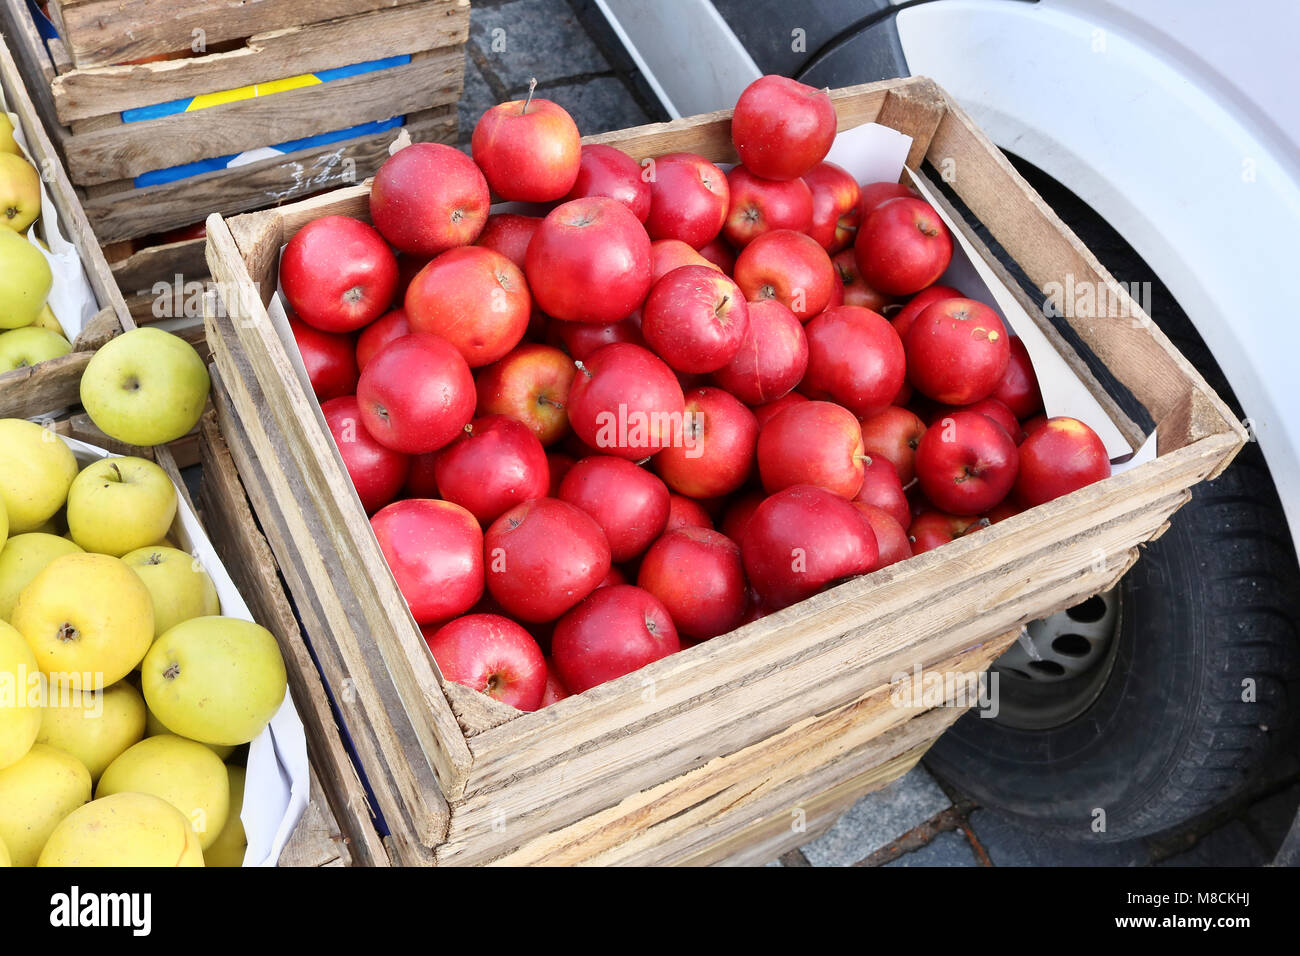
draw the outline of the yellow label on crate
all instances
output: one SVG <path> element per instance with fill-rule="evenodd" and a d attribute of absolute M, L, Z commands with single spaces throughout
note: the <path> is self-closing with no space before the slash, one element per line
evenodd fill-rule
<path fill-rule="evenodd" d="M 307 74 L 208 94 L 196 95 L 186 108 L 186 112 L 194 111 L 213 106 L 272 94 L 322 83 L 318 77 L 312 74 Z"/>

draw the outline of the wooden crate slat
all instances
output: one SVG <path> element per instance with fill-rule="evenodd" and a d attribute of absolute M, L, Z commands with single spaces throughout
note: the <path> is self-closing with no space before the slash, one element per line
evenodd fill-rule
<path fill-rule="evenodd" d="M 74 71 L 51 78 L 53 105 L 60 121 L 65 123 L 237 87 L 347 66 L 355 63 L 442 48 L 463 46 L 468 35 L 469 5 L 461 0 L 429 0 L 311 25 L 298 25 L 253 36 L 240 49 L 194 58 Z"/>
<path fill-rule="evenodd" d="M 354 15 L 414 2 L 418 0 L 259 0 L 254 4 L 239 0 L 210 0 L 200 3 L 189 0 L 52 0 L 49 11 L 75 65 L 82 69 L 190 49 L 200 39 L 209 46 L 272 30 Z"/>
<path fill-rule="evenodd" d="M 316 135 L 458 102 L 463 82 L 464 54 L 459 47 L 419 55 L 408 64 L 328 82 L 133 123 L 121 123 L 106 129 L 72 136 L 66 141 L 64 150 L 70 174 L 78 184 L 89 185 L 138 176 L 147 172 Z"/>

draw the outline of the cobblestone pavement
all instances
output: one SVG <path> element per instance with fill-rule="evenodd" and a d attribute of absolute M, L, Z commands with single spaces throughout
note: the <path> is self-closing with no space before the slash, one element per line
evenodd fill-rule
<path fill-rule="evenodd" d="M 773 865 L 800 866 L 912 866 L 1121 865 L 1125 866 L 1260 865 L 1273 858 L 1300 801 L 1300 767 L 1293 761 L 1284 764 L 1252 794 L 1217 815 L 1173 835 L 1116 844 L 1046 839 L 977 805 L 960 794 L 945 789 L 921 766 L 886 788 L 860 800 L 828 832 Z M 531 76 L 538 79 L 538 94 L 554 100 L 570 111 L 584 135 L 668 118 L 590 0 L 474 0 L 467 54 L 465 93 L 460 105 L 460 142 L 467 148 L 476 118 L 492 104 L 525 94 Z"/>

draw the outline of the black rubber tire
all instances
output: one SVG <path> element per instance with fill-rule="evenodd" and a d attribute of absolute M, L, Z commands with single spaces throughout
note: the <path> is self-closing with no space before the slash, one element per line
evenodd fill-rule
<path fill-rule="evenodd" d="M 1113 670 L 1102 693 L 1087 711 L 1064 726 L 1042 731 L 1015 730 L 969 713 L 929 751 L 927 766 L 981 805 L 1018 817 L 1037 830 L 1068 838 L 1120 841 L 1172 829 L 1206 813 L 1247 787 L 1278 749 L 1293 741 L 1300 712 L 1300 571 L 1277 495 L 1258 445 L 1249 444 L 1220 479 L 1198 486 L 1163 538 L 1149 546 L 1120 584 L 1123 614 Z M 1016 164 L 1117 276 L 1149 278 L 1147 266 L 1078 199 L 1031 166 Z M 1159 284 L 1154 319 L 1226 400 L 1237 406 L 1226 381 L 1186 316 Z M 1095 829 L 1103 809 L 1105 831 Z"/>

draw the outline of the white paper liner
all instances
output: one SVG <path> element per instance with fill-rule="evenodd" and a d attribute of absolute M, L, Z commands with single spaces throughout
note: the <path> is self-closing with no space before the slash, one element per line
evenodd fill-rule
<path fill-rule="evenodd" d="M 304 729 L 288 691 L 283 702 L 268 726 L 251 742 L 247 760 L 244 802 L 241 815 L 248 843 L 243 866 L 273 866 L 304 812 L 309 799 L 309 768 Z M 179 548 L 195 556 L 214 582 L 224 616 L 250 621 L 255 621 L 186 499 L 178 490 L 178 510 L 169 535 Z M 81 441 L 60 436 L 82 466 L 103 458 L 122 457 Z"/>

